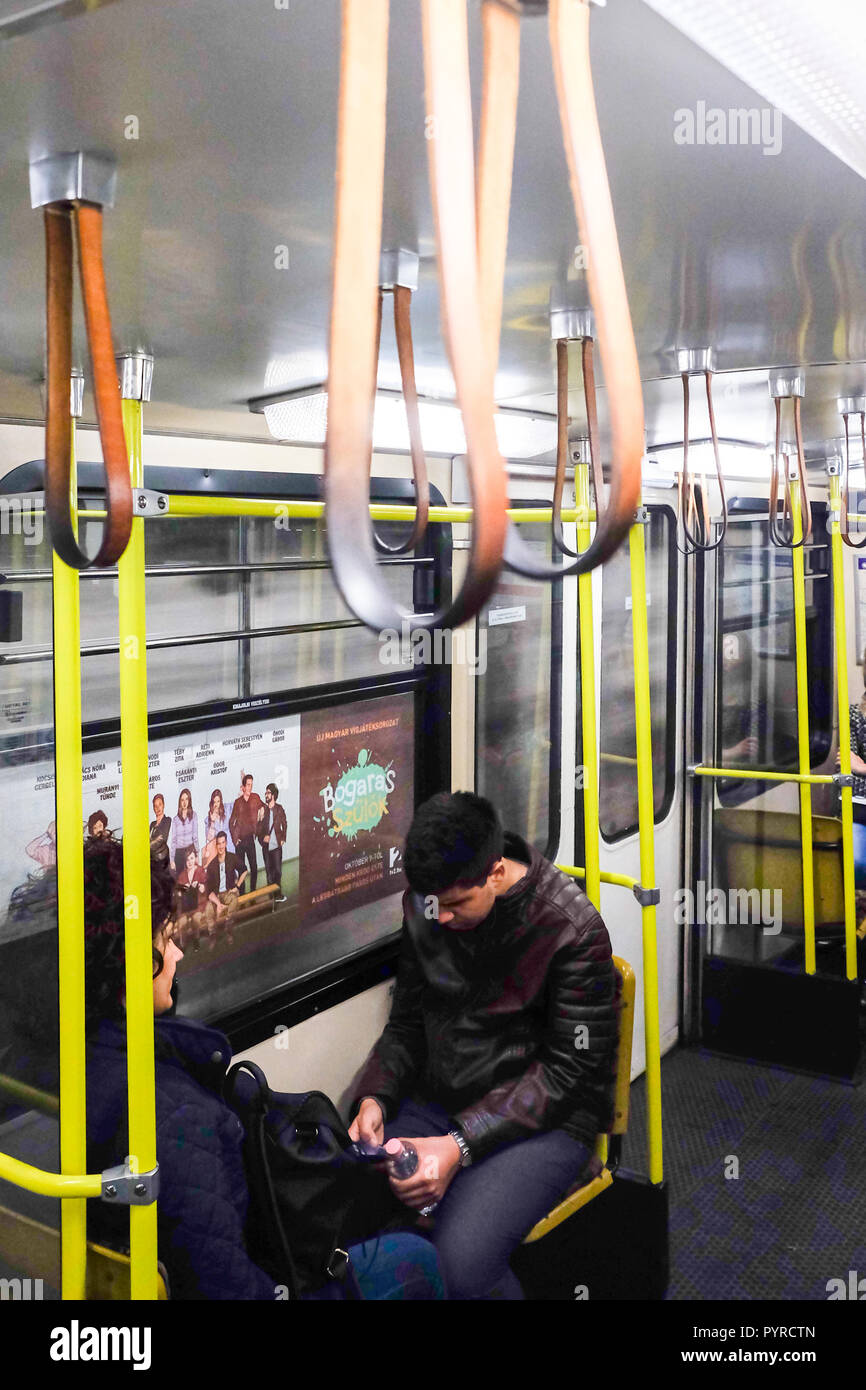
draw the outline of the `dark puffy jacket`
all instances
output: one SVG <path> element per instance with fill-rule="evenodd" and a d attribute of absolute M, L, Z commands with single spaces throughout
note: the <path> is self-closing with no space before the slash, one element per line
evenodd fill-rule
<path fill-rule="evenodd" d="M 161 1185 L 157 1208 L 159 1259 L 166 1265 L 172 1299 L 275 1299 L 274 1281 L 249 1259 L 243 1239 L 249 1193 L 242 1158 L 243 1131 L 240 1120 L 221 1098 L 222 1079 L 232 1054 L 224 1035 L 191 1020 L 161 1017 L 155 1023 L 156 1140 Z M 88 1172 L 101 1171 L 122 1162 L 129 1151 L 125 1030 L 114 1022 L 104 1021 L 87 1049 Z M 89 1235 L 128 1247 L 128 1218 L 126 1212 L 99 1201 L 88 1203 Z"/>
<path fill-rule="evenodd" d="M 497 900 L 489 917 L 474 931 L 454 932 L 424 917 L 425 898 L 411 891 L 404 896 L 404 942 L 390 1020 L 362 1072 L 355 1095 L 377 1097 L 390 1119 L 400 1100 L 410 1093 L 443 1105 L 461 1128 L 474 1158 L 481 1157 L 500 1144 L 559 1127 L 591 1148 L 598 1131 L 609 1123 L 617 1038 L 619 978 L 612 963 L 610 938 L 599 914 L 574 882 L 515 835 L 506 835 L 505 856 L 529 864 L 528 873 Z"/>

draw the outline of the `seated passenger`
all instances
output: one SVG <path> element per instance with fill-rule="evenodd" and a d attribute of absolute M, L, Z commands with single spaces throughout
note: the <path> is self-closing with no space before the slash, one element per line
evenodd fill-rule
<path fill-rule="evenodd" d="M 597 911 L 574 882 L 514 834 L 504 834 L 496 811 L 487 800 L 465 792 L 436 795 L 418 810 L 406 840 L 404 862 L 410 890 L 404 897 L 404 942 L 390 1020 L 359 1077 L 351 1135 L 374 1144 L 386 1138 L 411 1138 L 420 1156 L 416 1174 L 407 1180 L 388 1179 L 394 1196 L 418 1212 L 436 1205 L 433 1233 L 450 1298 L 523 1298 L 522 1290 L 508 1263 L 512 1250 L 585 1172 L 597 1133 L 609 1123 L 617 1037 L 618 983 L 607 930 Z"/>
<path fill-rule="evenodd" d="M 187 847 L 184 870 L 176 876 L 179 898 L 179 911 L 173 933 L 179 948 L 190 940 L 198 950 L 201 931 L 208 935 L 215 916 L 214 909 L 207 899 L 206 878 L 204 869 L 198 866 L 194 846 Z"/>
<path fill-rule="evenodd" d="M 853 832 L 856 886 L 861 896 L 866 887 L 866 690 L 860 701 L 851 705 L 849 710 L 850 724 L 851 767 L 853 775 L 853 807 L 854 827 Z M 858 907 L 858 919 L 866 906 L 861 897 Z M 864 654 L 864 675 L 866 675 L 866 652 Z M 837 754 L 837 766 L 840 761 Z"/>
<path fill-rule="evenodd" d="M 274 1300 L 278 1295 L 274 1279 L 251 1261 L 245 1248 L 244 1229 L 249 1197 L 242 1155 L 242 1123 L 221 1097 L 222 1083 L 232 1052 L 225 1036 L 195 1021 L 170 1016 L 176 965 L 183 955 L 166 931 L 174 909 L 174 883 L 166 866 L 152 862 L 153 979 L 157 1156 L 160 1170 L 160 1189 L 157 1208 L 159 1257 L 168 1271 L 171 1298 L 228 1300 L 243 1299 Z M 102 837 L 86 845 L 84 874 L 88 1052 L 87 1064 L 88 1172 L 101 1171 L 124 1162 L 128 1150 L 128 1126 L 125 1016 L 124 901 L 122 845 Z M 411 1235 L 399 1235 L 349 1249 L 361 1296 L 381 1299 L 442 1297 L 442 1286 L 431 1244 Z M 96 1200 L 87 1204 L 91 1238 L 128 1246 L 127 1211 Z"/>
<path fill-rule="evenodd" d="M 209 902 L 218 916 L 227 915 L 237 906 L 239 894 L 248 872 L 238 855 L 227 851 L 227 836 L 225 832 L 219 832 L 216 836 L 216 855 L 211 860 L 206 871 L 206 885 Z"/>

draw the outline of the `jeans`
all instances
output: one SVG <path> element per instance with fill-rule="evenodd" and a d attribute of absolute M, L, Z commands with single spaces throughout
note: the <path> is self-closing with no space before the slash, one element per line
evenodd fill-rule
<path fill-rule="evenodd" d="M 281 893 L 282 861 L 282 846 L 273 847 L 263 846 L 268 885 L 277 885 Z"/>
<path fill-rule="evenodd" d="M 430 1236 L 437 1252 L 449 1300 L 493 1299 L 518 1300 L 525 1296 L 509 1264 L 510 1254 L 540 1219 L 547 1215 L 580 1176 L 592 1156 L 585 1145 L 558 1129 L 501 1146 L 484 1158 L 457 1172 L 436 1211 Z M 385 1139 L 446 1135 L 453 1124 L 444 1108 L 429 1102 L 406 1101 L 385 1129 Z"/>
<path fill-rule="evenodd" d="M 249 868 L 249 877 L 241 889 L 242 894 L 254 891 L 257 885 L 257 868 L 256 839 L 253 834 L 236 841 L 236 852 L 241 861 L 241 868 L 239 872 L 243 872 L 244 860 Z"/>

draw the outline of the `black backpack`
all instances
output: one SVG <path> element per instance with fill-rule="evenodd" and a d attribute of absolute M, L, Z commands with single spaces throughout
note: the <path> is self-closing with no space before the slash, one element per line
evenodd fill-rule
<path fill-rule="evenodd" d="M 345 1297 L 357 1297 L 347 1246 L 364 1235 L 365 1192 L 373 1196 L 372 1182 L 379 1178 L 356 1155 L 346 1128 L 330 1099 L 320 1092 L 294 1094 L 272 1093 L 264 1073 L 254 1062 L 240 1061 L 227 1072 L 223 1097 L 245 1124 L 244 1158 L 250 1199 L 246 1230 L 249 1257 L 288 1290 L 290 1299 L 327 1286 L 330 1280 L 342 1281 Z"/>

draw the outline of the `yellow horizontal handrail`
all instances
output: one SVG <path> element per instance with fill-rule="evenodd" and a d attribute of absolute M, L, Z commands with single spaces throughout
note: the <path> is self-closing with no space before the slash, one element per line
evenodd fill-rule
<path fill-rule="evenodd" d="M 832 784 L 837 780 L 834 774 L 809 774 L 735 768 L 720 768 L 697 766 L 689 770 L 695 775 L 722 778 L 737 778 L 779 781 L 806 784 Z"/>
<path fill-rule="evenodd" d="M 639 880 L 623 875 L 601 871 L 599 875 L 601 882 L 616 886 L 621 886 L 633 891 L 637 887 L 641 886 Z M 561 864 L 555 866 L 571 877 L 578 879 L 585 879 L 586 875 L 585 868 Z"/>
<path fill-rule="evenodd" d="M 60 1108 L 59 1097 L 32 1086 L 6 1074 L 0 1074 L 0 1094 L 5 1095 L 17 1101 L 27 1104 L 30 1108 L 45 1114 L 58 1115 Z"/>
<path fill-rule="evenodd" d="M 71 1175 L 52 1173 L 23 1162 L 5 1154 L 0 1154 L 0 1178 L 26 1190 L 44 1196 L 58 1198 L 78 1197 L 83 1198 L 100 1197 L 102 1192 L 102 1174 Z"/>
<path fill-rule="evenodd" d="M 163 519 L 168 516 L 191 518 L 251 516 L 292 519 L 321 519 L 325 517 L 325 503 L 270 499 L 260 499 L 184 495 L 170 497 L 167 512 L 147 514 L 144 520 Z M 403 522 L 414 520 L 416 510 L 414 505 L 369 504 L 370 520 Z M 429 521 L 441 524 L 472 523 L 474 513 L 471 507 L 432 506 L 429 512 Z M 552 519 L 552 509 L 545 507 L 508 509 L 507 517 L 518 524 L 549 523 Z M 563 522 L 591 522 L 596 520 L 595 509 L 565 508 L 561 514 Z M 80 519 L 105 519 L 106 510 L 82 508 L 78 514 Z M 38 508 L 32 514 L 41 516 L 45 512 Z"/>

